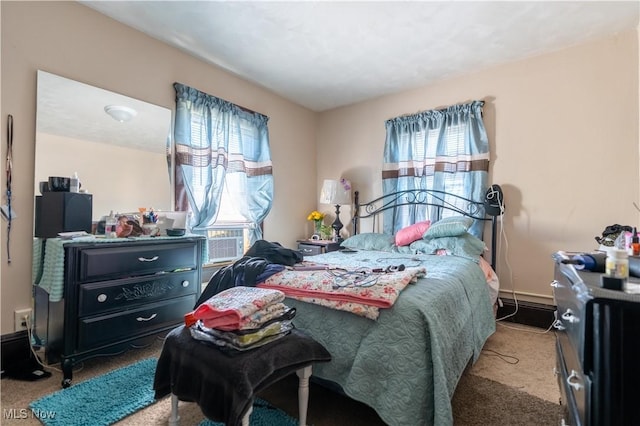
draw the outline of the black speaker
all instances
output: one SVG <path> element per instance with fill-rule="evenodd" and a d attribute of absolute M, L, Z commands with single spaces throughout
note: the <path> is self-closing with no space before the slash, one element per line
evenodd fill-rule
<path fill-rule="evenodd" d="M 487 215 L 494 216 L 502 215 L 504 212 L 504 202 L 503 193 L 500 186 L 495 184 L 488 188 L 485 194 L 485 202 L 484 200 L 485 211 Z"/>
<path fill-rule="evenodd" d="M 92 195 L 83 193 L 61 192 L 46 192 L 41 196 L 36 196 L 35 209 L 35 236 L 43 238 L 56 238 L 60 232 L 84 231 L 90 233 L 92 232 Z"/>

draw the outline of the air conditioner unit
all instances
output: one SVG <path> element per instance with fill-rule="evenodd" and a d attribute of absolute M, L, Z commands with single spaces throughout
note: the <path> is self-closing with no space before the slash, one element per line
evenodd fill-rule
<path fill-rule="evenodd" d="M 243 256 L 244 252 L 245 228 L 209 228 L 206 232 L 209 263 L 216 263 L 236 260 Z"/>

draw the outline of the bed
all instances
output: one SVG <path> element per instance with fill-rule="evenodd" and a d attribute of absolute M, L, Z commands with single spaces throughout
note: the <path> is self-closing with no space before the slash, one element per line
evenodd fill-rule
<path fill-rule="evenodd" d="M 495 243 L 497 216 L 503 209 L 491 216 L 486 216 L 485 200 L 476 202 L 448 194 L 425 191 L 405 191 L 362 204 L 356 191 L 353 228 L 357 233 L 343 241 L 342 247 L 351 248 L 306 258 L 300 267 L 307 266 L 309 270 L 289 273 L 325 274 L 334 275 L 359 270 L 378 271 L 380 276 L 390 272 L 416 272 L 414 278 L 397 290 L 390 305 L 364 312 L 357 301 L 326 301 L 312 282 L 298 286 L 310 288 L 312 293 L 288 293 L 287 304 L 296 308 L 295 326 L 305 331 L 329 350 L 333 361 L 315 366 L 313 375 L 352 398 L 373 407 L 384 422 L 390 425 L 453 425 L 451 399 L 460 377 L 468 364 L 476 361 L 486 340 L 495 330 L 494 305 L 497 295 L 497 277 L 495 273 Z M 401 212 L 400 205 L 427 204 L 444 212 L 451 217 L 428 225 L 427 232 L 417 223 L 402 230 L 411 230 L 417 239 L 406 245 L 396 245 L 396 236 L 377 232 L 360 232 L 363 223 L 367 220 L 375 227 L 375 220 L 383 213 L 392 218 Z M 487 251 L 484 243 L 478 248 L 479 237 L 470 233 L 474 225 L 484 233 L 484 221 L 490 224 L 491 250 Z M 284 289 L 289 284 L 280 278 L 284 272 L 270 277 L 258 286 Z M 458 224 L 466 216 L 464 232 L 460 234 Z M 490 263 L 480 256 L 491 253 Z M 337 286 L 335 291 L 354 286 Z"/>

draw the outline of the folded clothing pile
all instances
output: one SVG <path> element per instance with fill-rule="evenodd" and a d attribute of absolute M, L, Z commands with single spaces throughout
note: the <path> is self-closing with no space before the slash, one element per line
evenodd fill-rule
<path fill-rule="evenodd" d="M 253 349 L 278 339 L 289 333 L 293 327 L 292 320 L 295 315 L 295 309 L 287 307 L 283 302 L 285 296 L 283 291 L 253 287 L 237 286 L 223 291 L 209 298 L 190 313 L 185 316 L 185 324 L 189 328 L 193 338 L 210 343 L 229 353 Z"/>

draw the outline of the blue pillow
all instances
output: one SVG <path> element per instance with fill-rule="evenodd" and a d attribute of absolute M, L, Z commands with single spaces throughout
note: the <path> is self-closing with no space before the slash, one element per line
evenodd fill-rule
<path fill-rule="evenodd" d="M 451 237 L 459 236 L 465 234 L 473 224 L 473 219 L 465 216 L 451 216 L 449 217 L 443 218 L 436 222 L 431 224 L 431 225 L 423 235 L 423 239 L 429 240 L 434 238 Z"/>
<path fill-rule="evenodd" d="M 362 233 L 351 236 L 341 243 L 341 246 L 354 249 L 367 250 L 388 251 L 392 251 L 395 244 L 395 239 L 393 235 L 378 233 Z"/>
<path fill-rule="evenodd" d="M 479 257 L 484 251 L 486 247 L 484 242 L 476 237 L 469 233 L 465 233 L 455 237 L 443 237 L 430 239 L 428 240 L 424 239 L 413 242 L 409 247 L 414 254 L 433 254 L 439 250 L 445 250 L 447 254 L 467 258 L 476 262 L 479 262 Z"/>

